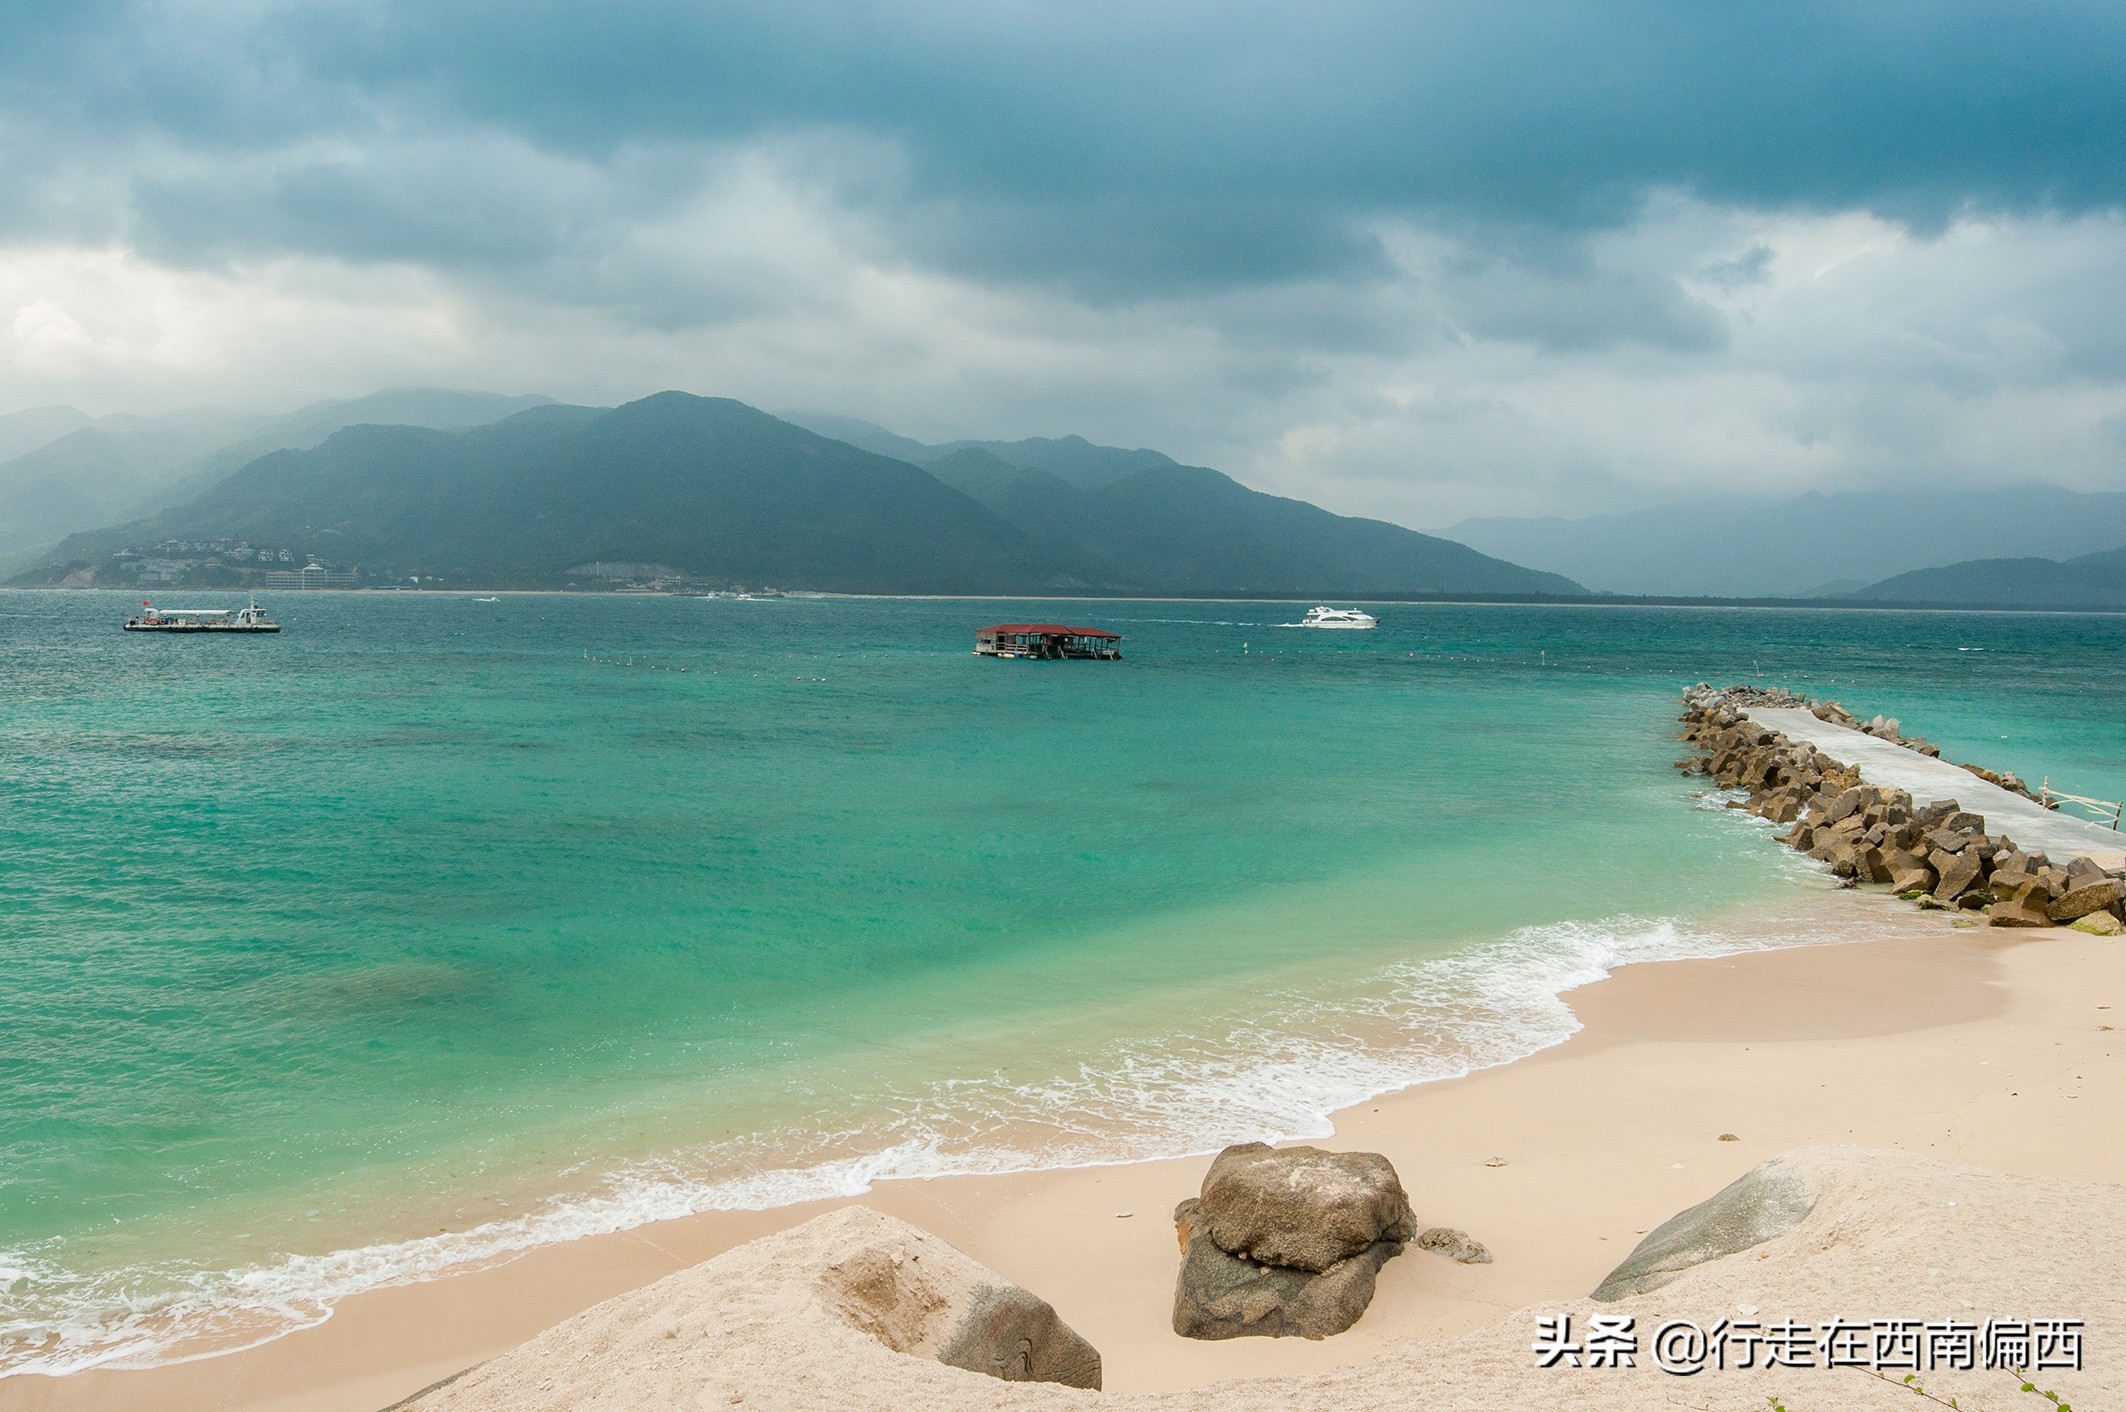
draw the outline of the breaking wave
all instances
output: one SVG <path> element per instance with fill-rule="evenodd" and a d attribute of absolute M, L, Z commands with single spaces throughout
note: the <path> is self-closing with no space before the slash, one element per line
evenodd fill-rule
<path fill-rule="evenodd" d="M 1563 995 L 1628 964 L 1769 949 L 1821 940 L 1821 928 L 1695 929 L 1670 919 L 1617 918 L 1523 928 L 1499 939 L 1381 969 L 1356 997 L 1269 996 L 1249 1022 L 1118 1045 L 1033 1083 L 980 1074 L 857 1096 L 876 1117 L 856 1124 L 759 1133 L 618 1167 L 585 1189 L 547 1199 L 534 1210 L 465 1229 L 228 1269 L 162 1264 L 91 1274 L 67 1270 L 62 1241 L 0 1255 L 0 1375 L 181 1362 L 253 1345 L 323 1321 L 342 1298 L 500 1262 L 537 1247 L 712 1211 L 755 1210 L 864 1193 L 886 1180 L 1100 1165 L 1208 1153 L 1232 1141 L 1320 1138 L 1333 1132 L 1332 1114 L 1388 1092 L 1514 1061 L 1564 1041 L 1580 1028 Z"/>

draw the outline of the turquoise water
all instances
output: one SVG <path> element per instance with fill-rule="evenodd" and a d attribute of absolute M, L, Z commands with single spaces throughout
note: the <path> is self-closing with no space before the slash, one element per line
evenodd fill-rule
<path fill-rule="evenodd" d="M 1327 1111 L 1386 1088 L 1524 1054 L 1571 1030 L 1555 993 L 1623 960 L 1765 943 L 1721 931 L 1737 904 L 1779 900 L 1811 885 L 1807 869 L 1733 814 L 1697 807 L 1672 761 L 1676 690 L 1700 678 L 1791 685 L 1898 716 L 1949 753 L 2106 798 L 2126 796 L 2126 621 L 2122 618 L 1385 605 L 1377 633 L 1297 633 L 1292 605 L 518 597 L 283 595 L 279 637 L 209 641 L 121 634 L 122 594 L 0 594 L 0 1366 L 46 1369 L 158 1357 L 293 1327 L 347 1291 L 661 1215 L 859 1190 L 877 1177 L 1119 1159 L 1320 1131 Z M 1120 664 L 977 661 L 966 649 L 983 623 L 1059 616 L 1127 634 Z"/>

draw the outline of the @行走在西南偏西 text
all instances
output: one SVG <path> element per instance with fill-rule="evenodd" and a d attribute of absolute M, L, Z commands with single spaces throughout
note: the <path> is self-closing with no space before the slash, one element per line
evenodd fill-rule
<path fill-rule="evenodd" d="M 1635 1315 L 1591 1315 L 1576 1333 L 1574 1314 L 1538 1317 L 1533 1350 L 1539 1368 L 1633 1368 L 1647 1357 L 1664 1372 L 1685 1377 L 1710 1369 L 1847 1368 L 1878 1373 L 1995 1369 L 2015 1372 L 2081 1369 L 2083 1320 L 2010 1318 L 1928 1321 L 1914 1319 L 1832 1320 L 1819 1324 L 1795 1320 L 1723 1319 L 1706 1326 L 1684 1318 L 1664 1321 L 1642 1342 Z"/>

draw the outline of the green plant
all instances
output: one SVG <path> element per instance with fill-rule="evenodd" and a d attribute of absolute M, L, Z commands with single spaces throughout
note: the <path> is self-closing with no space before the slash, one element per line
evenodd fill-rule
<path fill-rule="evenodd" d="M 2028 1371 L 2023 1369 L 2013 1369 L 2013 1373 L 2020 1380 L 2020 1390 L 2025 1393 L 2035 1395 L 2050 1402 L 2058 1412 L 2072 1412 L 2071 1404 L 2062 1400 L 2055 1392 L 2038 1388 L 2029 1378 Z"/>
<path fill-rule="evenodd" d="M 1921 1398 L 1949 1408 L 1961 1408 L 1955 1397 L 1944 1398 L 1928 1391 L 1918 1380 L 1916 1374 L 1907 1373 L 1899 1382 L 1893 1383 L 1887 1372 L 1871 1369 L 1858 1370 L 1885 1383 L 1905 1388 Z"/>

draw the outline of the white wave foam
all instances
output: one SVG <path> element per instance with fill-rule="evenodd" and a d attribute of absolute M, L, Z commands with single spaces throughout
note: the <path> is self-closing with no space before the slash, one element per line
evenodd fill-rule
<path fill-rule="evenodd" d="M 1099 1165 L 1212 1152 L 1232 1141 L 1327 1137 L 1334 1113 L 1388 1092 L 1513 1061 L 1566 1040 L 1580 1027 L 1562 996 L 1632 962 L 1720 955 L 1816 940 L 1811 934 L 1734 936 L 1690 930 L 1669 919 L 1620 918 L 1525 928 L 1495 941 L 1385 968 L 1358 1001 L 1288 995 L 1229 1032 L 1124 1044 L 1037 1083 L 968 1075 L 873 1098 L 886 1117 L 860 1131 L 760 1134 L 617 1169 L 591 1190 L 552 1199 L 535 1211 L 471 1228 L 230 1270 L 162 1266 L 83 1276 L 33 1252 L 0 1252 L 0 1375 L 175 1362 L 249 1346 L 322 1321 L 337 1301 L 364 1290 L 413 1283 L 507 1259 L 529 1249 L 710 1211 L 767 1209 L 811 1200 L 862 1195 L 883 1180 Z"/>

